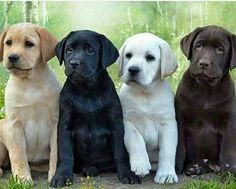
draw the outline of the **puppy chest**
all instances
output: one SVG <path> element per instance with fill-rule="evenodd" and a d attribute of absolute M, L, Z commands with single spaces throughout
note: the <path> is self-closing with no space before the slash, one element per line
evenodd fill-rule
<path fill-rule="evenodd" d="M 110 158 L 108 157 L 113 157 L 112 154 L 112 134 L 109 130 L 102 128 L 92 129 L 87 128 L 83 128 L 75 130 L 74 130 L 72 134 L 75 145 L 74 152 L 75 157 L 82 159 L 83 163 L 90 162 L 96 162 L 101 160 L 98 160 L 98 157 L 102 157 L 105 160 L 107 156 L 109 160 Z"/>
<path fill-rule="evenodd" d="M 28 120 L 26 123 L 24 131 L 25 135 L 27 152 L 28 160 L 30 162 L 36 162 L 40 160 L 48 160 L 49 158 L 49 151 L 50 135 L 51 133 L 50 128 L 48 125 L 48 123 L 43 120 L 39 121 L 33 120 Z"/>

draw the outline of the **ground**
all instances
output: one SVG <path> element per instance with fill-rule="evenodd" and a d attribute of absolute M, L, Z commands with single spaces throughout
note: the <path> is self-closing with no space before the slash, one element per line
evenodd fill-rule
<path fill-rule="evenodd" d="M 157 189 L 157 188 L 162 189 L 180 189 L 180 188 L 188 183 L 192 182 L 194 180 L 198 180 L 203 178 L 199 177 L 193 179 L 189 177 L 183 176 L 179 176 L 179 183 L 175 184 L 164 185 L 160 185 L 153 182 L 153 179 L 155 175 L 155 173 L 154 172 L 142 179 L 142 184 L 140 185 L 128 185 L 122 184 L 118 181 L 117 176 L 115 173 L 109 173 L 103 174 L 99 177 L 93 178 L 88 178 L 80 177 L 76 174 L 75 179 L 74 185 L 70 186 L 72 187 L 66 187 L 69 189 L 102 189 L 102 188 L 109 189 L 150 189 L 154 188 Z M 47 174 L 46 174 L 34 172 L 32 174 L 34 180 L 36 184 L 34 188 L 39 189 L 44 189 L 48 188 L 47 183 Z M 4 175 L 3 179 L 0 183 L 0 185 L 8 180 L 10 173 L 9 171 L 8 171 L 4 173 Z M 212 177 L 216 177 L 212 174 L 208 174 L 204 176 L 204 180 L 206 180 Z"/>

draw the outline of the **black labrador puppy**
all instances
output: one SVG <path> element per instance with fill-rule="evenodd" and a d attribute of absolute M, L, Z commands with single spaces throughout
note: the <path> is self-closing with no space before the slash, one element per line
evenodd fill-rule
<path fill-rule="evenodd" d="M 184 54 L 190 61 L 190 66 L 184 74 L 182 79 L 178 87 L 175 99 L 176 114 L 178 123 L 179 141 L 177 149 L 176 168 L 179 173 L 183 171 L 188 175 L 197 175 L 212 171 L 229 170 L 236 174 L 236 101 L 234 84 L 230 76 L 229 71 L 236 67 L 236 36 L 219 26 L 208 26 L 198 28 L 186 36 L 181 41 L 181 49 Z"/>
<path fill-rule="evenodd" d="M 81 173 L 85 176 L 96 176 L 105 171 L 116 169 L 118 173 L 118 177 L 121 182 L 133 184 L 140 183 L 139 178 L 132 173 L 130 169 L 128 154 L 124 145 L 124 129 L 121 105 L 113 83 L 107 72 L 106 68 L 110 65 L 115 62 L 119 55 L 118 51 L 113 45 L 105 36 L 89 30 L 83 30 L 79 31 L 73 31 L 56 46 L 56 53 L 60 63 L 64 62 L 65 68 L 65 73 L 67 78 L 60 95 L 60 110 L 58 130 L 58 163 L 56 172 L 50 184 L 53 187 L 61 187 L 72 183 L 73 179 L 73 172 L 77 173 Z"/>

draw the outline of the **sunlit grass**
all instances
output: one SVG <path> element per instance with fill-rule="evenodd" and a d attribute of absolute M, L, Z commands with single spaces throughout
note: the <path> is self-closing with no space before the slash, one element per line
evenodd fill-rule
<path fill-rule="evenodd" d="M 33 185 L 27 182 L 22 181 L 15 177 L 11 176 L 10 177 L 6 183 L 0 183 L 0 189 L 32 189 L 34 188 Z"/>
<path fill-rule="evenodd" d="M 229 172 L 222 172 L 224 173 L 220 173 L 220 175 L 215 176 L 208 179 L 204 179 L 204 177 L 198 180 L 191 181 L 191 182 L 186 184 L 179 189 L 236 189 L 236 176 Z"/>

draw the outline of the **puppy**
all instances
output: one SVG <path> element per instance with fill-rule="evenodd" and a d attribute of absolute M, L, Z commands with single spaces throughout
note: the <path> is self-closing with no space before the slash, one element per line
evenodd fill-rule
<path fill-rule="evenodd" d="M 120 50 L 120 56 L 118 60 L 119 70 L 120 70 L 119 74 L 124 82 L 121 87 L 120 94 L 119 94 L 123 110 L 125 130 L 125 135 L 124 140 L 130 159 L 131 170 L 137 175 L 143 176 L 148 174 L 151 169 L 157 170 L 154 180 L 157 183 L 172 183 L 178 181 L 174 166 L 177 141 L 177 127 L 175 117 L 174 103 L 171 89 L 165 78 L 177 69 L 177 65 L 175 57 L 168 43 L 162 39 L 150 33 L 140 33 L 128 38 L 124 43 Z"/>
<path fill-rule="evenodd" d="M 33 183 L 28 162 L 37 165 L 45 164 L 49 161 L 49 167 L 48 180 L 50 181 L 55 172 L 57 161 L 57 126 L 59 110 L 58 104 L 59 100 L 60 86 L 56 78 L 47 65 L 47 61 L 55 56 L 55 47 L 58 41 L 47 30 L 38 26 L 28 23 L 18 23 L 10 27 L 3 31 L 0 37 L 0 60 L 3 61 L 3 66 L 9 71 L 10 75 L 5 91 L 5 112 L 6 116 L 0 123 L 0 138 L 1 142 L 0 149 L 0 167 L 8 151 L 13 175 L 19 178 Z"/>
<path fill-rule="evenodd" d="M 60 95 L 60 110 L 58 132 L 58 163 L 56 173 L 51 182 L 51 186 L 56 187 L 61 187 L 72 183 L 73 176 L 73 172 L 78 173 L 82 172 L 83 176 L 97 176 L 99 173 L 114 169 L 117 170 L 119 180 L 123 183 L 130 183 L 132 184 L 140 182 L 138 177 L 135 176 L 130 170 L 128 159 L 128 154 L 124 145 L 124 129 L 121 105 L 113 83 L 106 70 L 108 66 L 115 62 L 119 55 L 117 50 L 113 45 L 105 36 L 89 30 L 73 31 L 56 46 L 56 53 L 61 65 L 64 60 L 65 68 L 65 73 L 67 78 Z"/>
<path fill-rule="evenodd" d="M 183 38 L 180 43 L 181 49 L 184 54 L 190 61 L 190 65 L 184 74 L 182 79 L 178 87 L 175 99 L 175 103 L 178 125 L 179 135 L 179 139 L 176 162 L 178 173 L 183 171 L 188 175 L 198 175 L 207 172 L 214 171 L 218 171 L 220 166 L 221 170 L 229 170 L 236 173 L 236 105 L 234 84 L 230 76 L 229 71 L 236 67 L 236 36 L 232 34 L 223 28 L 218 26 L 207 26 L 197 28 L 192 32 Z"/>

